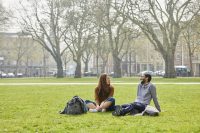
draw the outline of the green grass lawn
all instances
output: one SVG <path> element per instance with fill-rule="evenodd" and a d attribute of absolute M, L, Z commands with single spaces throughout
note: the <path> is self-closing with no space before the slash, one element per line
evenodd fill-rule
<path fill-rule="evenodd" d="M 78 95 L 84 99 L 88 99 L 93 100 L 93 94 L 95 85 L 77 85 L 47 86 L 43 85 L 27 86 L 0 86 L 0 132 L 74 132 L 81 132 L 85 133 L 92 132 L 150 132 L 159 132 L 200 132 L 200 103 L 199 105 L 200 97 L 200 85 L 167 85 L 157 84 L 157 91 L 160 104 L 162 111 L 159 117 L 137 116 L 133 116 L 115 117 L 111 115 L 111 112 L 99 113 L 89 113 L 82 115 L 75 116 L 63 115 L 58 114 L 58 111 L 63 109 L 67 101 L 75 95 Z M 132 102 L 135 98 L 137 85 L 114 85 L 115 91 L 116 104 L 120 104 Z M 58 79 L 50 78 L 48 79 L 0 79 L 0 83 L 4 83 L 35 82 L 76 82 L 96 82 L 99 80 L 95 78 L 71 79 Z M 200 78 L 188 78 L 166 79 L 159 79 L 155 78 L 152 82 L 199 82 Z M 138 82 L 138 78 L 123 78 L 121 79 L 112 79 L 112 82 Z"/>
<path fill-rule="evenodd" d="M 53 83 L 66 83 L 70 82 L 74 83 L 81 82 L 86 83 L 88 82 L 93 83 L 97 83 L 99 78 L 95 77 L 77 78 L 62 78 L 58 79 L 53 77 L 42 77 L 40 78 L 6 78 L 0 79 L 0 83 Z M 200 78 L 192 77 L 185 77 L 172 79 L 168 79 L 160 77 L 153 77 L 153 82 L 156 83 L 162 82 L 169 83 L 174 82 L 178 83 L 183 82 L 200 82 Z M 111 78 L 112 81 L 116 83 L 126 82 L 127 83 L 138 83 L 139 79 L 139 77 L 127 77 L 125 78 Z"/>

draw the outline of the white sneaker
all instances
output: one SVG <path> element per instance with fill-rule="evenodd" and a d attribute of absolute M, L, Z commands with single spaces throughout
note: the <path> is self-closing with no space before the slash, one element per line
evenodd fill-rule
<path fill-rule="evenodd" d="M 102 112 L 106 112 L 106 109 L 102 109 L 101 113 Z"/>
<path fill-rule="evenodd" d="M 94 112 L 92 113 L 97 112 L 99 112 L 95 109 L 89 109 L 89 112 Z"/>

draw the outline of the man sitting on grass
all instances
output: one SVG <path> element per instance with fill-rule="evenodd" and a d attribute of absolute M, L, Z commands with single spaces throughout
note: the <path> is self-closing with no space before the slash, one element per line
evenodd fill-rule
<path fill-rule="evenodd" d="M 160 113 L 161 111 L 160 106 L 157 99 L 156 88 L 151 82 L 150 84 L 151 79 L 151 75 L 149 74 L 145 74 L 140 78 L 141 82 L 138 86 L 137 94 L 137 98 L 136 98 L 135 102 L 134 102 L 130 104 L 117 105 L 115 110 L 112 114 L 112 115 L 117 116 L 123 116 L 129 113 L 130 114 L 134 115 L 134 114 L 143 112 L 145 110 L 146 106 L 150 104 L 151 99 L 153 99 L 155 106 Z"/>

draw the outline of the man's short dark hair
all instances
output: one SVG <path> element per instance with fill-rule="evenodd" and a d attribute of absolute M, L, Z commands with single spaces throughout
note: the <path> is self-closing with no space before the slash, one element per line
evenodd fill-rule
<path fill-rule="evenodd" d="M 144 76 L 148 78 L 148 82 L 150 82 L 152 78 L 150 74 L 144 74 Z"/>

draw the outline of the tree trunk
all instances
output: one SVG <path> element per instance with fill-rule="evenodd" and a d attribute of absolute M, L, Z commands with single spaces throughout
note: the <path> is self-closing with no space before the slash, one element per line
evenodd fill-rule
<path fill-rule="evenodd" d="M 74 78 L 81 78 L 81 59 L 79 58 L 75 61 L 77 65 L 76 67 L 75 74 Z"/>
<path fill-rule="evenodd" d="M 129 76 L 131 77 L 132 76 L 132 72 L 131 68 L 132 64 L 132 52 L 129 52 Z"/>
<path fill-rule="evenodd" d="M 96 64 L 97 70 L 96 68 L 97 78 L 98 78 L 100 74 L 99 73 L 99 49 L 101 36 L 101 29 L 99 26 L 98 32 L 97 41 L 96 46 L 97 44 L 96 48 L 97 46 L 97 50 L 96 53 L 97 51 L 96 60 Z"/>
<path fill-rule="evenodd" d="M 17 74 L 18 73 L 18 69 L 19 65 L 17 63 L 16 66 L 14 73 Z"/>
<path fill-rule="evenodd" d="M 64 76 L 67 77 L 67 72 L 66 74 L 67 68 L 67 63 L 68 63 L 65 58 L 64 63 L 64 65 L 65 69 L 64 67 L 65 71 Z"/>
<path fill-rule="evenodd" d="M 188 44 L 189 53 L 189 57 L 190 67 L 190 71 L 189 76 L 194 76 L 193 67 L 192 61 L 192 57 L 193 53 L 192 55 L 190 44 Z"/>
<path fill-rule="evenodd" d="M 166 51 L 166 56 L 163 57 L 165 61 L 165 73 L 164 77 L 167 78 L 176 78 L 176 74 L 174 64 L 174 52 L 172 51 L 168 51 L 167 53 Z"/>
<path fill-rule="evenodd" d="M 191 56 L 193 55 L 189 55 L 190 57 L 189 56 L 190 64 L 190 71 L 189 76 L 192 76 L 193 78 L 194 74 L 192 61 L 192 57 Z"/>
<path fill-rule="evenodd" d="M 29 67 L 28 69 L 29 63 L 29 57 L 27 56 L 25 64 L 26 65 L 25 68 L 25 74 L 28 78 L 30 76 L 29 73 Z"/>
<path fill-rule="evenodd" d="M 119 57 L 117 55 L 113 54 L 113 63 L 114 67 L 113 65 L 114 74 L 113 77 L 116 78 L 121 78 L 122 77 L 121 70 L 121 59 L 119 59 Z"/>
<path fill-rule="evenodd" d="M 56 63 L 57 63 L 57 78 L 63 78 L 64 77 L 63 74 L 63 68 L 61 59 L 58 59 Z"/>
<path fill-rule="evenodd" d="M 85 64 L 84 72 L 88 72 L 89 67 L 88 66 L 89 60 L 85 59 L 87 60 L 83 63 Z"/>
<path fill-rule="evenodd" d="M 126 53 L 125 58 L 125 69 L 123 73 L 123 75 L 124 75 L 128 76 L 129 72 L 128 70 L 129 68 L 128 55 L 130 54 Z M 124 68 L 123 67 L 123 69 L 124 69 Z"/>
<path fill-rule="evenodd" d="M 107 61 L 103 60 L 102 68 L 101 69 L 101 73 L 105 73 L 105 69 L 106 67 Z"/>
<path fill-rule="evenodd" d="M 16 67 L 14 73 L 17 74 L 18 72 L 20 61 L 19 57 L 16 62 Z"/>

